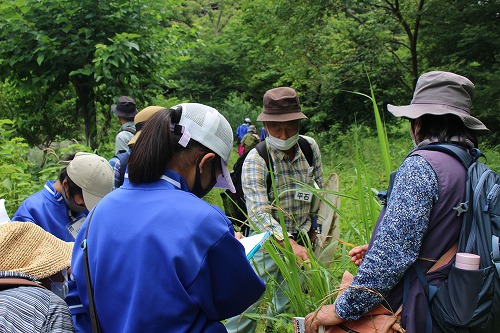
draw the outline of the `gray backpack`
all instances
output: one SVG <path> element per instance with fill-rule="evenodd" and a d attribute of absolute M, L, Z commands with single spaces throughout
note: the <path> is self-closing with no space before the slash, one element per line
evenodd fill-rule
<path fill-rule="evenodd" d="M 500 333 L 500 180 L 500 176 L 484 164 L 478 161 L 479 157 L 483 156 L 479 150 L 473 148 L 468 154 L 464 150 L 450 144 L 432 144 L 418 149 L 441 151 L 458 159 L 467 170 L 466 191 L 466 199 L 462 206 L 464 216 L 458 244 L 457 252 L 463 252 L 476 254 L 480 255 L 480 270 L 465 270 L 452 266 L 448 278 L 439 288 L 428 284 L 422 272 L 417 272 L 421 283 L 428 292 L 429 310 L 427 320 L 427 332 L 432 331 L 432 321 L 430 314 L 443 331 L 457 333 Z"/>

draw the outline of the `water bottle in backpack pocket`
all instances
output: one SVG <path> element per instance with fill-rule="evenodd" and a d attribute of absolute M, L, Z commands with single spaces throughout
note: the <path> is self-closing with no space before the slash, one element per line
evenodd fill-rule
<path fill-rule="evenodd" d="M 500 292 L 498 289 L 499 283 L 498 276 L 493 265 L 487 268 L 475 270 L 468 270 L 462 269 L 452 266 L 447 280 L 438 290 L 432 301 L 431 310 L 434 319 L 445 332 L 493 332 L 494 326 L 488 329 L 490 318 L 494 315 L 493 311 L 499 311 L 493 306 L 495 302 L 494 294 Z"/>

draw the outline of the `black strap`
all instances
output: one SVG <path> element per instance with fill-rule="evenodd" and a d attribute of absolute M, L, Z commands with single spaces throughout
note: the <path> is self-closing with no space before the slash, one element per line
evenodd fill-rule
<path fill-rule="evenodd" d="M 479 150 L 475 148 L 468 151 L 463 149 L 458 146 L 451 144 L 443 144 L 430 144 L 416 149 L 412 151 L 412 153 L 421 150 L 426 150 L 437 151 L 445 153 L 455 158 L 467 169 L 481 156 L 484 156 Z"/>
<path fill-rule="evenodd" d="M 299 135 L 298 143 L 300 148 L 304 154 L 309 165 L 309 166 L 313 166 L 313 151 L 309 142 L 303 137 Z M 269 160 L 269 155 L 267 149 L 266 141 L 262 141 L 255 147 L 259 154 L 264 160 L 267 166 L 268 170 L 271 170 L 272 166 Z M 269 192 L 272 187 L 272 183 L 270 173 L 269 171 L 266 182 L 266 186 L 268 191 Z"/>
<path fill-rule="evenodd" d="M 97 313 L 95 307 L 94 296 L 94 292 L 91 279 L 90 272 L 87 243 L 88 233 L 90 225 L 91 219 L 95 210 L 95 207 L 91 213 L 88 220 L 85 234 L 85 238 L 81 245 L 81 247 L 84 252 L 84 256 L 86 279 L 87 290 L 89 305 L 89 309 L 91 321 L 92 331 L 94 333 L 101 333 L 101 328 Z"/>
<path fill-rule="evenodd" d="M 478 160 L 478 158 L 482 156 L 485 157 L 478 148 L 473 148 L 468 150 L 452 144 L 438 143 L 433 143 L 428 145 L 416 148 L 407 155 L 409 156 L 421 150 L 436 151 L 444 153 L 449 155 L 453 157 L 457 160 L 463 165 L 467 171 L 471 165 Z M 381 191 L 377 194 L 377 198 L 381 201 L 383 205 L 386 205 L 391 193 L 397 171 L 398 170 L 391 172 L 388 188 L 386 191 Z"/>
<path fill-rule="evenodd" d="M 311 146 L 307 140 L 301 136 L 299 136 L 299 140 L 298 141 L 300 149 L 301 149 L 305 156 L 307 161 L 308 161 L 309 166 L 312 166 L 313 164 L 313 152 Z"/>
<path fill-rule="evenodd" d="M 123 129 L 119 132 L 126 131 L 124 132 L 128 132 L 135 135 L 137 130 L 135 129 L 137 128 L 133 128 L 127 127 Z"/>

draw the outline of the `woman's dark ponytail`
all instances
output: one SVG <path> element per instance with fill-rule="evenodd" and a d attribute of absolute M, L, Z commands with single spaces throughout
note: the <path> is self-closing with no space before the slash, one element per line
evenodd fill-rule
<path fill-rule="evenodd" d="M 128 163 L 128 176 L 130 181 L 134 183 L 146 183 L 155 181 L 161 177 L 169 160 L 182 148 L 178 143 L 179 136 L 171 131 L 172 123 L 172 117 L 177 118 L 177 111 L 170 109 L 165 109 L 157 112 L 148 120 L 142 129 L 141 133 L 132 150 Z M 180 113 L 178 117 L 180 120 Z"/>

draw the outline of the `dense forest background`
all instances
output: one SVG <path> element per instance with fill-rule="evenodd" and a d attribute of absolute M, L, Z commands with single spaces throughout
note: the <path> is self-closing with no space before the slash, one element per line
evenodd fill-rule
<path fill-rule="evenodd" d="M 500 142 L 498 108 L 500 101 L 499 63 L 500 49 L 500 0 L 229 0 L 225 1 L 131 0 L 100 1 L 96 0 L 0 0 L 0 118 L 12 119 L 15 132 L 31 146 L 47 147 L 54 141 L 72 139 L 98 150 L 114 138 L 116 123 L 110 107 L 120 95 L 129 95 L 137 101 L 139 109 L 149 105 L 171 106 L 176 103 L 190 101 L 208 104 L 220 110 L 235 128 L 246 116 L 255 120 L 262 107 L 262 96 L 267 89 L 284 85 L 294 87 L 299 93 L 304 111 L 310 118 L 304 131 L 315 133 L 319 142 L 333 142 L 354 123 L 371 125 L 373 113 L 370 100 L 349 92 L 369 93 L 371 81 L 381 110 L 387 115 L 385 104 L 409 104 L 417 77 L 428 70 L 452 71 L 470 78 L 477 85 L 473 113 L 483 120 L 492 131 L 486 138 L 493 146 Z M 393 117 L 384 117 L 388 124 L 397 122 Z"/>
<path fill-rule="evenodd" d="M 331 267 L 319 266 L 309 270 L 299 269 L 293 257 L 285 268 L 295 272 L 297 304 L 274 318 L 275 332 L 293 332 L 291 317 L 314 311 L 328 293 L 335 296 L 342 272 L 353 267 L 347 254 L 352 247 L 368 241 L 380 208 L 374 199 L 377 189 L 386 189 L 390 171 L 396 169 L 412 146 L 407 123 L 387 113 L 386 104 L 409 105 L 417 78 L 423 73 L 433 70 L 451 71 L 469 77 L 477 85 L 472 114 L 482 120 L 492 131 L 479 140 L 489 166 L 496 171 L 500 170 L 500 123 L 498 113 L 500 102 L 500 0 L 235 0 L 213 1 L 189 0 L 0 0 L 0 196 L 11 216 L 27 196 L 40 190 L 44 181 L 58 176 L 62 156 L 79 151 L 93 151 L 109 159 L 114 153 L 114 139 L 120 125 L 110 109 L 119 96 L 126 95 L 135 99 L 139 110 L 152 104 L 169 107 L 181 102 L 199 102 L 215 107 L 226 116 L 234 130 L 248 116 L 255 122 L 262 109 L 262 98 L 266 90 L 279 86 L 291 86 L 298 92 L 303 110 L 310 118 L 303 122 L 303 134 L 313 135 L 320 145 L 325 176 L 337 173 L 340 180 L 339 222 L 340 238 L 331 243 L 337 247 Z M 263 303 L 271 306 L 272 291 L 281 286 L 271 280 L 267 285 Z M 221 206 L 220 190 L 214 189 L 204 199 Z M 376 135 L 386 129 L 390 145 L 385 151 Z M 259 332 L 267 331 L 267 306 L 263 306 Z M 379 126 L 377 106 L 385 126 Z M 238 157 L 235 152 L 231 157 L 231 166 Z M 373 92 L 375 104 L 367 97 Z"/>

